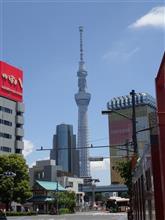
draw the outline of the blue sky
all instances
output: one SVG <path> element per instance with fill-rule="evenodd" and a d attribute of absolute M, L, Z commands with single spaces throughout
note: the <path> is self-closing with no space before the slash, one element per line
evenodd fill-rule
<path fill-rule="evenodd" d="M 84 26 L 84 56 L 86 68 L 88 72 L 87 80 L 88 90 L 92 96 L 88 111 L 89 123 L 89 143 L 95 145 L 108 145 L 108 124 L 106 116 L 101 115 L 101 110 L 106 109 L 106 102 L 115 96 L 126 95 L 133 89 L 137 92 L 147 92 L 155 97 L 155 90 L 154 79 L 158 70 L 163 54 L 165 47 L 165 17 L 164 19 L 165 7 L 162 1 L 69 1 L 48 1 L 44 0 L 20 1 L 16 1 L 0 0 L 0 59 L 20 68 L 24 71 L 24 75 L 25 131 L 25 146 L 26 158 L 29 165 L 33 164 L 36 160 L 48 157 L 49 152 L 37 152 L 35 149 L 41 146 L 51 148 L 53 135 L 57 124 L 63 123 L 73 124 L 74 128 L 74 133 L 77 133 L 77 107 L 74 98 L 74 94 L 78 91 L 77 80 L 77 75 L 79 56 L 79 33 L 78 28 L 80 25 Z M 107 169 L 110 163 L 107 158 L 103 163 L 92 163 L 92 173 L 94 177 L 100 178 L 100 184 L 109 184 L 109 173 Z M 95 155 L 108 156 L 108 149 L 96 149 L 91 151 L 91 155 Z"/>

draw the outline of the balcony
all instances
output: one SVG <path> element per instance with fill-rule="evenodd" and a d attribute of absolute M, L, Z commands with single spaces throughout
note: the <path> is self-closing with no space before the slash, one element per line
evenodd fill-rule
<path fill-rule="evenodd" d="M 19 149 L 23 150 L 24 148 L 24 142 L 22 141 L 18 141 L 17 139 L 16 144 L 15 148 L 17 149 Z"/>
<path fill-rule="evenodd" d="M 22 125 L 24 124 L 24 118 L 21 116 L 17 115 L 16 118 L 16 123 Z"/>
<path fill-rule="evenodd" d="M 25 110 L 24 103 L 17 103 L 17 111 L 23 113 L 24 113 Z"/>
<path fill-rule="evenodd" d="M 23 137 L 24 135 L 24 130 L 21 128 L 16 128 L 16 136 L 18 136 Z"/>

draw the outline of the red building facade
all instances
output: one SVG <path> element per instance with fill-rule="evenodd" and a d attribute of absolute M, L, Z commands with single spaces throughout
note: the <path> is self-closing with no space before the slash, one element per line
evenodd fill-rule
<path fill-rule="evenodd" d="M 156 87 L 157 107 L 158 127 L 158 142 L 156 155 L 155 153 L 152 156 L 155 163 L 153 166 L 159 161 L 154 160 L 155 156 L 160 162 L 160 167 L 157 167 L 156 174 L 157 172 L 157 178 L 154 178 L 155 184 L 155 201 L 157 209 L 156 208 L 157 220 L 165 220 L 165 52 L 155 81 L 156 83 Z"/>

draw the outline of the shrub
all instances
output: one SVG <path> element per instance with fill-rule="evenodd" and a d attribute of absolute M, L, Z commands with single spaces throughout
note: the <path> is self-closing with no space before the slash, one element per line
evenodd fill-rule
<path fill-rule="evenodd" d="M 36 212 L 6 212 L 6 216 L 27 216 L 36 215 Z"/>
<path fill-rule="evenodd" d="M 60 208 L 59 210 L 59 214 L 66 214 L 70 213 L 69 209 L 67 208 Z"/>

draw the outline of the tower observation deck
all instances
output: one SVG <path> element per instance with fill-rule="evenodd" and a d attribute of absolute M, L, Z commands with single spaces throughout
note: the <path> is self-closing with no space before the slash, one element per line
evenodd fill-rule
<path fill-rule="evenodd" d="M 88 156 L 89 158 L 88 142 L 88 121 L 87 112 L 89 103 L 91 98 L 91 94 L 86 92 L 87 86 L 86 80 L 87 72 L 84 67 L 83 52 L 83 39 L 82 41 L 83 27 L 81 26 L 79 27 L 80 37 L 80 55 L 79 68 L 77 73 L 78 79 L 78 91 L 75 95 L 75 100 L 78 107 L 78 138 L 77 147 L 80 148 L 80 177 L 85 177 L 90 176 L 90 170 Z"/>

